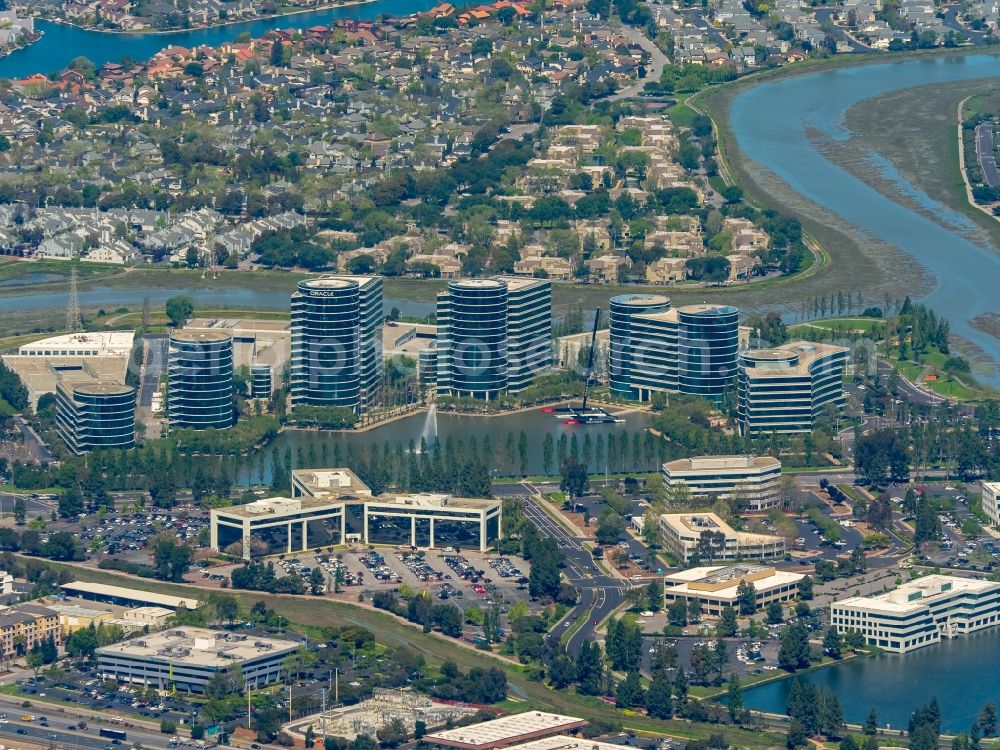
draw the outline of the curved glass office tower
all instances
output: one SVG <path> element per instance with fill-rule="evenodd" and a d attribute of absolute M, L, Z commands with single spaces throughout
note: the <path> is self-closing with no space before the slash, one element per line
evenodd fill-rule
<path fill-rule="evenodd" d="M 678 336 L 679 389 L 683 393 L 702 396 L 711 399 L 720 399 L 725 391 L 734 387 L 739 349 L 739 311 L 736 307 L 725 305 L 701 304 L 677 308 Z"/>
<path fill-rule="evenodd" d="M 455 396 L 492 400 L 503 394 L 508 385 L 508 286 L 504 281 L 493 279 L 468 279 L 449 281 L 447 292 L 438 295 L 438 391 Z"/>
<path fill-rule="evenodd" d="M 233 398 L 233 340 L 231 335 L 222 332 L 177 330 L 171 334 L 169 342 L 168 369 L 168 414 L 170 427 L 204 429 L 213 428 L 220 429 L 232 426 L 235 414 Z"/>
<path fill-rule="evenodd" d="M 670 310 L 670 299 L 662 295 L 627 294 L 615 296 L 610 299 L 609 383 L 612 394 L 626 398 L 644 398 L 640 382 L 653 379 L 653 373 L 645 371 L 644 363 L 656 357 L 650 336 L 650 327 L 656 327 L 656 317 Z"/>
<path fill-rule="evenodd" d="M 381 277 L 322 276 L 301 281 L 291 299 L 291 367 L 290 386 L 293 403 L 317 406 L 339 406 L 363 412 L 372 404 L 382 381 L 382 346 L 383 302 Z"/>
<path fill-rule="evenodd" d="M 136 396 L 134 387 L 119 384 L 91 382 L 81 383 L 60 382 L 56 388 L 56 424 L 58 432 L 71 451 L 78 455 L 96 449 L 123 449 L 133 447 L 135 442 L 135 426 Z"/>
<path fill-rule="evenodd" d="M 739 311 L 736 307 L 721 305 L 691 305 L 672 309 L 669 299 L 661 295 L 619 295 L 610 299 L 610 334 L 609 379 L 611 391 L 616 396 L 647 401 L 657 392 L 678 392 L 719 400 L 726 390 L 734 386 L 739 348 Z"/>

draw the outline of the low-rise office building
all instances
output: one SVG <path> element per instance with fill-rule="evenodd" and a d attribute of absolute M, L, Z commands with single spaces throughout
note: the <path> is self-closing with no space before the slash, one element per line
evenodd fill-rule
<path fill-rule="evenodd" d="M 587 723 L 584 719 L 538 711 L 530 711 L 522 713 L 510 715 L 468 726 L 445 730 L 428 734 L 423 738 L 425 743 L 436 746 L 454 748 L 458 750 L 494 750 L 567 733 L 579 729 Z"/>
<path fill-rule="evenodd" d="M 738 607 L 738 587 L 744 582 L 754 586 L 758 608 L 762 609 L 773 602 L 784 603 L 797 597 L 799 583 L 805 576 L 801 574 L 776 570 L 774 567 L 750 564 L 735 564 L 727 566 L 696 567 L 667 575 L 664 580 L 665 592 L 665 601 L 667 605 L 682 599 L 688 602 L 696 600 L 700 603 L 702 611 L 707 616 L 718 617 L 726 607 Z"/>
<path fill-rule="evenodd" d="M 28 390 L 30 405 L 34 408 L 43 394 L 56 392 L 57 386 L 64 379 L 71 378 L 109 383 L 124 384 L 130 363 L 130 357 L 134 343 L 134 331 L 103 331 L 66 334 L 42 339 L 19 347 L 16 354 L 4 354 L 2 358 L 5 365 L 15 372 Z"/>
<path fill-rule="evenodd" d="M 457 498 L 450 495 L 429 493 L 372 495 L 371 490 L 348 469 L 294 470 L 292 481 L 292 497 L 266 498 L 245 504 L 211 510 L 210 546 L 214 549 L 248 559 L 269 554 L 288 553 L 352 542 L 368 544 L 406 545 L 425 548 L 462 547 L 485 551 L 499 540 L 501 524 L 501 502 L 493 499 Z"/>
<path fill-rule="evenodd" d="M 743 509 L 749 511 L 761 511 L 777 506 L 780 502 L 781 461 L 770 456 L 698 456 L 669 462 L 662 464 L 662 474 L 666 491 L 671 497 L 685 492 L 692 498 L 734 500 Z"/>
<path fill-rule="evenodd" d="M 661 538 L 666 549 L 684 564 L 697 560 L 704 562 L 752 560 L 770 560 L 783 557 L 785 552 L 785 540 L 779 536 L 751 533 L 735 530 L 716 514 L 709 512 L 662 514 L 659 520 Z"/>
<path fill-rule="evenodd" d="M 983 482 L 981 494 L 981 506 L 993 526 L 1000 526 L 1000 482 Z"/>
<path fill-rule="evenodd" d="M 114 618 L 113 614 L 110 610 L 85 607 L 79 605 L 57 602 L 46 604 L 46 608 L 55 611 L 58 615 L 62 635 L 65 637 L 79 630 L 111 623 Z"/>
<path fill-rule="evenodd" d="M 945 638 L 956 637 L 997 625 L 1000 620 L 1000 583 L 983 580 L 943 575 L 929 575 L 906 583 L 889 592 L 871 596 L 851 597 L 831 604 L 830 621 L 840 634 L 857 630 L 864 638 L 866 643 L 888 651 L 903 653 L 936 643 Z"/>
<path fill-rule="evenodd" d="M 176 690 L 193 693 L 204 693 L 206 684 L 214 674 L 239 666 L 245 686 L 256 689 L 281 681 L 283 674 L 283 660 L 302 645 L 296 642 L 199 628 L 176 628 L 98 648 L 96 652 L 98 660 L 97 672 L 99 677 L 161 690 Z"/>
<path fill-rule="evenodd" d="M 830 408 L 840 410 L 846 400 L 843 378 L 849 354 L 848 348 L 827 344 L 797 341 L 776 348 L 745 351 L 740 354 L 737 393 L 739 426 L 742 434 L 811 432 L 821 413 Z"/>

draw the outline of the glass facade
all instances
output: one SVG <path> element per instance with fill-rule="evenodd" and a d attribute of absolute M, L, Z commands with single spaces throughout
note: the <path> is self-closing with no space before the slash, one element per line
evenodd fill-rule
<path fill-rule="evenodd" d="M 267 364 L 258 363 L 251 365 L 251 396 L 254 398 L 270 399 L 273 390 L 272 367 Z"/>
<path fill-rule="evenodd" d="M 382 371 L 381 354 L 381 331 L 383 320 L 382 277 L 341 277 L 325 276 L 301 281 L 291 299 L 291 391 L 294 404 L 346 407 L 362 413 L 373 401 L 381 384 Z"/>
<path fill-rule="evenodd" d="M 205 429 L 211 428 L 222 429 L 232 426 L 235 416 L 233 386 L 233 341 L 230 335 L 219 332 L 188 332 L 181 330 L 171 334 L 169 344 L 168 371 L 168 414 L 170 427 L 180 428 Z"/>
<path fill-rule="evenodd" d="M 633 383 L 638 373 L 637 363 L 651 355 L 648 351 L 649 338 L 638 334 L 636 330 L 636 316 L 666 312 L 670 309 L 670 299 L 661 295 L 619 295 L 611 298 L 610 305 L 609 381 L 611 391 L 614 395 L 625 398 L 640 398 L 641 394 L 638 386 Z M 642 328 L 648 328 L 648 321 L 642 321 Z"/>
<path fill-rule="evenodd" d="M 61 383 L 56 391 L 56 425 L 58 433 L 72 452 L 78 455 L 97 449 L 130 448 L 135 445 L 135 427 L 136 393 L 132 386 L 93 383 L 69 384 Z"/>
<path fill-rule="evenodd" d="M 740 356 L 738 386 L 738 419 L 741 433 L 745 435 L 755 434 L 808 432 L 813 429 L 817 417 L 828 407 L 840 409 L 847 397 L 843 389 L 843 374 L 849 351 L 844 348 L 804 342 L 796 342 L 778 349 L 766 349 L 745 352 Z"/>
<path fill-rule="evenodd" d="M 737 371 L 737 361 L 739 349 L 739 311 L 736 307 L 724 305 L 694 305 L 678 308 L 678 342 L 679 392 L 700 396 L 718 401 L 726 391 L 734 388 Z"/>
<path fill-rule="evenodd" d="M 438 363 L 438 392 L 450 395 L 491 400 L 503 394 L 508 387 L 508 334 L 507 330 L 508 298 L 507 284 L 501 281 L 484 279 L 451 281 L 446 292 L 439 294 L 437 300 L 438 337 L 437 341 Z"/>
<path fill-rule="evenodd" d="M 656 392 L 677 392 L 705 397 L 718 401 L 727 390 L 735 386 L 739 345 L 738 309 L 730 306 L 714 305 L 695 305 L 672 309 L 668 298 L 658 295 L 619 295 L 611 299 L 609 378 L 612 393 L 620 397 L 647 400 Z"/>
<path fill-rule="evenodd" d="M 543 280 L 531 280 L 516 279 L 508 282 L 508 391 L 517 392 L 529 386 L 535 376 L 551 368 L 553 359 L 552 344 L 552 325 L 551 282 Z"/>

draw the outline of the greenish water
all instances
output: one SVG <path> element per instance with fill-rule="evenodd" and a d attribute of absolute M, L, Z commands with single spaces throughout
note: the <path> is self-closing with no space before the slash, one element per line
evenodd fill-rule
<path fill-rule="evenodd" d="M 987 702 L 1000 700 L 1000 678 L 996 658 L 1000 650 L 1000 627 L 947 641 L 906 654 L 887 654 L 855 660 L 809 673 L 799 679 L 829 688 L 836 694 L 843 707 L 846 721 L 863 724 L 872 706 L 877 709 L 880 725 L 906 729 L 910 711 L 935 697 L 941 705 L 942 729 L 949 733 L 967 731 Z M 784 713 L 792 680 L 786 679 L 746 690 L 745 703 L 749 708 L 776 713 Z"/>

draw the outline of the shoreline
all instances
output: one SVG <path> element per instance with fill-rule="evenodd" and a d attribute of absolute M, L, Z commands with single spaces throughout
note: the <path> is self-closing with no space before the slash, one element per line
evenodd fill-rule
<path fill-rule="evenodd" d="M 171 35 L 203 31 L 243 24 L 251 24 L 263 21 L 269 21 L 309 13 L 318 13 L 324 11 L 370 4 L 377 0 L 348 0 L 344 2 L 327 2 L 313 7 L 296 9 L 268 15 L 259 15 L 253 18 L 245 18 L 222 21 L 214 23 L 175 29 L 137 29 L 133 30 L 117 29 L 110 29 L 87 26 L 64 19 L 51 18 L 44 16 L 32 16 L 35 20 L 68 26 L 82 31 L 123 36 Z"/>

